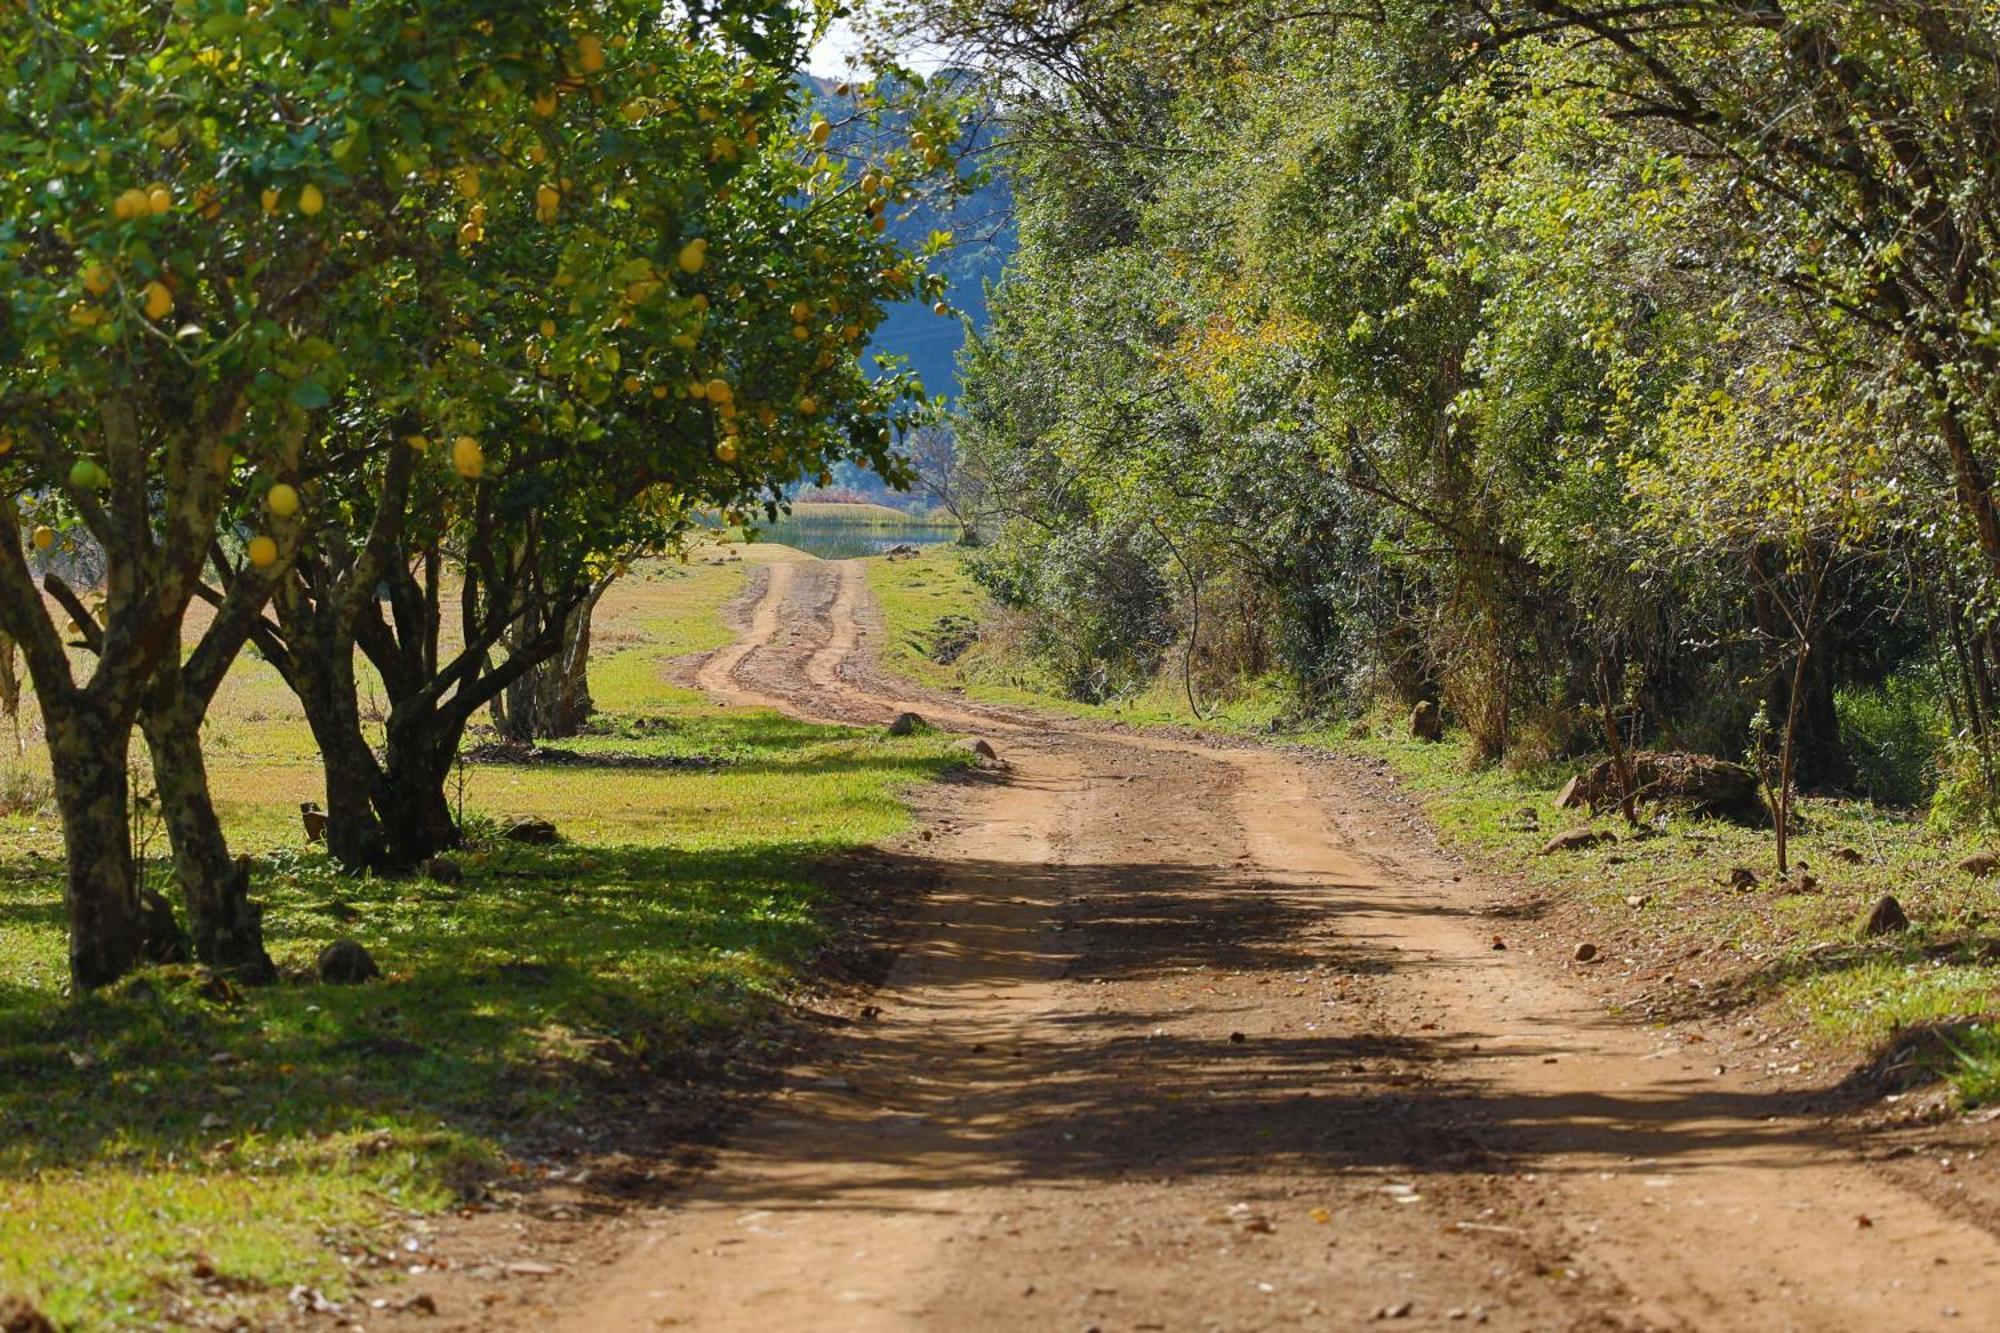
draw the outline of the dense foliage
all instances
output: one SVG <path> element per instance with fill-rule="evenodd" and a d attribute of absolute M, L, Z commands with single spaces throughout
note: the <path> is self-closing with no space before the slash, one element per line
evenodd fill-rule
<path fill-rule="evenodd" d="M 631 0 L 326 5 L 228 0 L 41 0 L 0 10 L 0 441 L 0 625 L 25 656 L 49 739 L 68 848 L 72 974 L 81 987 L 189 950 L 172 904 L 140 891 L 130 847 L 128 753 L 135 726 L 150 748 L 196 958 L 256 978 L 271 974 L 242 866 L 232 861 L 201 770 L 201 721 L 223 673 L 253 639 L 294 686 L 326 761 L 329 846 L 349 866 L 406 869 L 459 836 L 442 788 L 468 720 L 561 654 L 590 600 L 629 557 L 668 546 L 702 509 L 775 505 L 791 486 L 854 459 L 898 477 L 893 434 L 922 399 L 912 377 L 867 374 L 858 353 L 890 301 L 939 298 L 943 281 L 886 228 L 928 178 L 954 181 L 957 127 L 947 106 L 928 102 L 862 151 L 829 152 L 834 123 L 802 106 L 794 73 L 833 6 L 732 0 L 663 9 Z M 381 743 L 362 728 L 356 650 L 389 696 Z M 879 125 L 885 98 L 861 88 L 840 119 Z M 198 600 L 215 608 L 183 661 L 183 619 Z M 70 585 L 77 567 L 102 571 L 101 587 Z"/>
<path fill-rule="evenodd" d="M 1036 638 L 1073 691 L 1097 696 L 1139 687 L 1188 645 L 1210 692 L 1275 687 L 1310 714 L 1432 699 L 1463 726 L 1477 756 L 1542 758 L 1641 740 L 1764 758 L 1779 815 L 1792 786 L 1861 784 L 1889 799 L 1920 799 L 1942 765 L 1956 812 L 1989 807 L 2000 538 L 1991 482 L 1999 458 L 2000 28 L 1989 5 L 1845 0 L 1584 7 L 1524 0 L 1493 6 L 1394 0 L 1331 12 L 1246 0 L 1008 6 L 969 0 L 907 0 L 883 18 L 987 71 L 1006 116 L 1022 249 L 993 298 L 993 324 L 968 355 L 962 436 L 1003 502 L 984 577 L 1042 628 Z"/>

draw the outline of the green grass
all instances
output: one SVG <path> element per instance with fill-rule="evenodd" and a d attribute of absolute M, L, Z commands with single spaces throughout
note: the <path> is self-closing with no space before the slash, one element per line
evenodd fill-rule
<path fill-rule="evenodd" d="M 940 511 L 909 511 L 875 503 L 799 502 L 792 505 L 792 516 L 801 519 L 834 520 L 853 523 L 892 526 L 930 526 L 955 529 L 958 525 L 949 515 Z"/>
<path fill-rule="evenodd" d="M 889 629 L 882 659 L 889 669 L 923 685 L 959 691 L 976 701 L 1034 707 L 1074 717 L 1154 726 L 1202 725 L 1225 731 L 1263 730 L 1283 705 L 1275 691 L 1253 688 L 1228 699 L 1201 698 L 1203 718 L 1198 722 L 1190 710 L 1179 675 L 1169 671 L 1145 691 L 1101 705 L 1064 698 L 1047 674 L 1003 645 L 981 643 L 947 667 L 932 656 L 940 622 L 947 617 L 970 616 L 991 620 L 993 613 L 985 593 L 968 573 L 964 548 L 941 545 L 910 558 L 868 561 L 867 576 Z"/>
<path fill-rule="evenodd" d="M 1726 950 L 1734 977 L 1720 1003 L 1762 1005 L 1814 1035 L 1836 1057 L 1860 1059 L 1912 1029 L 1949 1027 L 2000 1012 L 2000 879 L 1974 880 L 1955 865 L 1980 845 L 1971 835 L 1937 831 L 1913 816 L 1858 800 L 1806 799 L 1793 852 L 1821 881 L 1813 894 L 1777 894 L 1770 832 L 1713 821 L 1670 820 L 1660 836 L 1544 858 L 1536 853 L 1552 834 L 1585 819 L 1554 804 L 1562 783 L 1590 760 L 1519 773 L 1501 766 L 1472 767 L 1457 743 L 1425 744 L 1404 737 L 1394 719 L 1377 718 L 1357 738 L 1350 723 L 1284 734 L 1287 741 L 1382 761 L 1420 803 L 1446 846 L 1587 916 L 1607 934 L 1633 930 L 1658 945 Z M 950 667 L 928 655 L 936 626 L 947 615 L 995 617 L 956 550 L 942 549 L 908 560 L 870 562 L 869 576 L 888 623 L 885 666 L 927 686 L 961 690 L 968 698 L 1038 707 L 1073 716 L 1146 725 L 1193 726 L 1236 735 L 1263 731 L 1279 707 L 1271 692 L 1250 691 L 1197 721 L 1173 672 L 1137 697 L 1101 707 L 1058 698 L 1049 683 L 1000 644 L 983 644 Z M 1955 1039 L 1963 1055 L 1945 1069 L 1966 1103 L 2000 1097 L 2000 1029 L 1988 1026 Z M 1863 941 L 1857 925 L 1883 894 L 1894 893 L 1914 921 L 1908 933 Z M 1766 884 L 1745 894 L 1718 882 L 1737 864 L 1754 868 Z M 1860 865 L 1835 859 L 1840 847 L 1862 853 Z"/>
<path fill-rule="evenodd" d="M 955 762 L 942 738 L 894 740 L 752 710 L 718 710 L 663 682 L 672 658 L 727 641 L 715 613 L 741 586 L 743 562 L 652 568 L 613 591 L 598 619 L 607 659 L 594 679 L 605 725 L 565 746 L 581 751 L 702 757 L 717 766 L 700 770 L 469 767 L 463 801 L 475 828 L 518 813 L 552 817 L 570 841 L 548 850 L 491 841 L 462 853 L 463 884 L 346 876 L 299 842 L 295 800 L 318 796 L 318 773 L 301 732 L 248 663 L 221 724 L 234 741 L 210 757 L 235 843 L 260 858 L 255 882 L 280 967 L 302 973 L 325 942 L 348 935 L 372 950 L 386 977 L 363 987 L 330 987 L 298 980 L 242 994 L 214 990 L 189 970 L 151 972 L 78 1002 L 65 996 L 58 829 L 49 817 L 0 817 L 0 1291 L 25 1294 L 61 1325 L 88 1328 L 162 1322 L 182 1300 L 256 1314 L 302 1283 L 338 1296 L 348 1285 L 342 1251 L 380 1243 L 389 1218 L 446 1207 L 468 1180 L 533 1167 L 529 1157 L 627 1111 L 652 1077 L 726 1046 L 783 1005 L 839 922 L 812 869 L 824 857 L 890 836 L 908 825 L 903 792 Z M 196 1263 L 222 1275 L 198 1284 Z"/>

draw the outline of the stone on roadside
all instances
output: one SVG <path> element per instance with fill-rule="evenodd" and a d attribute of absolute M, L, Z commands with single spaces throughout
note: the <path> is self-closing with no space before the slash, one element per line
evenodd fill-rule
<path fill-rule="evenodd" d="M 439 884 L 454 885 L 463 881 L 463 871 L 457 863 L 445 857 L 438 856 L 428 859 L 424 864 L 424 872 L 428 878 Z"/>
<path fill-rule="evenodd" d="M 1589 963 L 1599 960 L 1599 949 L 1594 943 L 1586 941 L 1578 944 L 1573 953 L 1574 961 L 1581 963 Z"/>
<path fill-rule="evenodd" d="M 1982 852 L 1968 857 L 1958 863 L 1958 869 L 1966 874 L 1979 878 L 1991 877 L 2000 867 L 2000 857 L 1992 853 Z"/>
<path fill-rule="evenodd" d="M 1001 759 L 992 745 L 981 737 L 968 737 L 958 742 L 957 748 L 971 754 L 974 766 L 983 769 L 998 769 L 1006 767 L 1005 761 Z"/>
<path fill-rule="evenodd" d="M 1547 855 L 1559 852 L 1587 849 L 1603 842 L 1617 842 L 1616 835 L 1606 830 L 1597 830 L 1586 827 L 1578 827 L 1555 835 L 1540 849 L 1540 854 Z"/>
<path fill-rule="evenodd" d="M 1884 895 L 1863 924 L 1863 934 L 1872 937 L 1903 931 L 1909 927 L 1910 921 L 1902 906 L 1893 895 Z"/>
<path fill-rule="evenodd" d="M 344 938 L 333 942 L 322 950 L 316 961 L 316 968 L 320 981 L 329 984 L 359 984 L 380 977 L 380 969 L 366 948 L 356 941 Z"/>
<path fill-rule="evenodd" d="M 57 1333 L 53 1322 L 37 1308 L 22 1297 L 0 1294 L 0 1333 Z"/>
<path fill-rule="evenodd" d="M 898 714 L 886 729 L 886 735 L 893 737 L 906 737 L 928 728 L 928 724 L 922 716 L 914 712 L 905 711 Z"/>
<path fill-rule="evenodd" d="M 516 822 L 505 829 L 502 835 L 506 840 L 529 845 L 553 845 L 562 841 L 559 832 L 553 822 L 543 819 L 525 819 Z"/>

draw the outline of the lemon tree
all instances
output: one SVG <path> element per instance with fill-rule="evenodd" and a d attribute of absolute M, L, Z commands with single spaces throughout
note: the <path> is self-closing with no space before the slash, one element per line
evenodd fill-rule
<path fill-rule="evenodd" d="M 788 486 L 851 459 L 899 477 L 892 441 L 922 400 L 913 378 L 865 374 L 858 357 L 888 302 L 938 292 L 939 281 L 889 236 L 885 220 L 929 174 L 948 175 L 948 157 L 889 144 L 865 161 L 828 155 L 826 122 L 803 115 L 792 71 L 811 34 L 781 7 L 752 24 L 694 30 L 641 11 L 602 11 L 569 43 L 556 76 L 509 89 L 524 114 L 429 167 L 421 221 L 437 253 L 433 263 L 385 271 L 377 282 L 399 355 L 363 367 L 351 357 L 329 414 L 345 451 L 373 458 L 385 440 L 409 460 L 409 483 L 385 486 L 371 468 L 335 469 L 303 490 L 303 512 L 324 517 L 259 634 L 301 697 L 326 759 L 330 849 L 351 865 L 406 866 L 457 840 L 445 780 L 471 717 L 577 646 L 579 611 L 627 559 L 669 546 L 699 514 L 778 506 Z M 352 663 L 356 647 L 381 676 L 390 704 L 379 754 L 361 730 Z M 375 548 L 354 539 L 360 530 L 390 534 Z"/>
<path fill-rule="evenodd" d="M 442 166 L 472 159 L 535 113 L 521 90 L 556 86 L 576 62 L 584 8 L 530 3 L 476 11 L 451 6 L 246 4 L 241 0 L 56 0 L 9 11 L 0 27 L 0 248 L 0 415 L 9 427 L 0 477 L 13 501 L 0 510 L 0 626 L 21 643 L 46 721 L 69 855 L 66 895 L 74 979 L 84 988 L 108 982 L 148 953 L 176 949 L 170 911 L 140 902 L 128 845 L 126 755 L 135 719 L 151 699 L 183 733 L 200 709 L 182 706 L 174 679 L 156 685 L 219 538 L 241 539 L 241 556 L 222 558 L 235 608 L 209 659 L 225 659 L 285 569 L 312 512 L 308 472 L 355 464 L 350 450 L 327 456 L 326 411 L 385 327 L 384 274 L 439 261 L 427 202 Z M 244 905 L 214 904 L 184 878 L 198 954 L 225 966 L 259 957 Z M 62 575 L 80 553 L 104 568 L 101 606 L 69 592 Z M 67 620 L 94 656 L 75 666 L 64 644 Z M 289 512 L 268 502 L 274 482 L 293 487 L 301 503 Z M 194 824 L 168 808 L 177 851 Z"/>

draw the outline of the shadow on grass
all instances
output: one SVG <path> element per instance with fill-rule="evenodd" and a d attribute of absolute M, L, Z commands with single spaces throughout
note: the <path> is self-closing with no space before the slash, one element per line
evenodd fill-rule
<path fill-rule="evenodd" d="M 799 846 L 777 844 L 746 849 L 500 849 L 450 891 L 420 882 L 288 873 L 264 887 L 273 948 L 300 960 L 337 935 L 362 940 L 387 974 L 368 986 L 331 986 L 295 979 L 248 993 L 216 988 L 197 970 L 150 971 L 74 1004 L 43 989 L 0 986 L 0 1177 L 87 1163 L 109 1151 L 142 1161 L 211 1153 L 217 1143 L 253 1135 L 268 1144 L 358 1131 L 450 1128 L 512 1151 L 574 1136 L 577 1120 L 601 1118 L 622 1097 L 644 1094 L 647 1076 L 684 1076 L 710 1045 L 774 1010 L 834 933 L 840 896 L 815 880 Z"/>
<path fill-rule="evenodd" d="M 361 939 L 384 964 L 383 981 L 345 989 L 295 981 L 235 998 L 151 975 L 75 1004 L 26 988 L 0 989 L 0 1180 L 108 1160 L 253 1162 L 259 1172 L 320 1170 L 385 1138 L 433 1179 L 496 1153 L 531 1159 L 593 1152 L 663 1103 L 696 1099 L 698 1085 L 752 1085 L 783 1061 L 777 1016 L 852 918 L 938 872 L 926 858 L 879 853 L 830 875 L 825 844 L 802 840 L 720 848 L 504 848 L 466 859 L 466 882 L 453 887 L 334 876 L 317 857 L 275 858 L 267 890 L 272 937 L 297 959 L 338 933 Z M 1740 1164 L 1777 1159 L 1802 1128 L 1797 1095 L 1719 1090 L 1700 1078 L 1666 1079 L 1638 1090 L 1524 1092 L 1485 1071 L 1545 1053 L 1488 1029 L 1384 1034 L 1330 1021 L 1327 1032 L 1275 1032 L 1234 1043 L 1174 1030 L 1193 1016 L 1241 1005 L 1219 996 L 1164 997 L 1068 1014 L 1062 1040 L 1024 1044 L 1005 1006 L 967 1005 L 961 1023 L 884 1024 L 870 1037 L 867 1059 L 892 1072 L 851 1113 L 880 1131 L 879 1162 L 915 1197 L 996 1171 L 1029 1180 L 1121 1175 L 1144 1163 L 1170 1173 L 1220 1173 L 1277 1160 L 1313 1170 L 1371 1166 L 1460 1175 L 1551 1152 L 1579 1172 L 1651 1158 L 1665 1174 L 1729 1150 Z M 955 924 L 979 928 L 974 964 L 953 983 L 973 997 L 1053 966 L 1080 981 L 1115 978 L 1179 984 L 1194 973 L 1280 980 L 1313 970 L 1387 978 L 1413 963 L 1359 924 L 1387 913 L 1440 914 L 1436 904 L 1395 905 L 1365 883 L 1278 884 L 1237 869 L 1173 863 L 1059 864 L 954 861 L 947 893 Z M 1035 1128 L 1003 1143 L 981 1129 L 1000 1116 Z M 938 1083 L 892 1076 L 943 1062 L 954 1076 Z M 928 1124 L 921 1153 L 910 1152 L 913 1116 Z"/>

